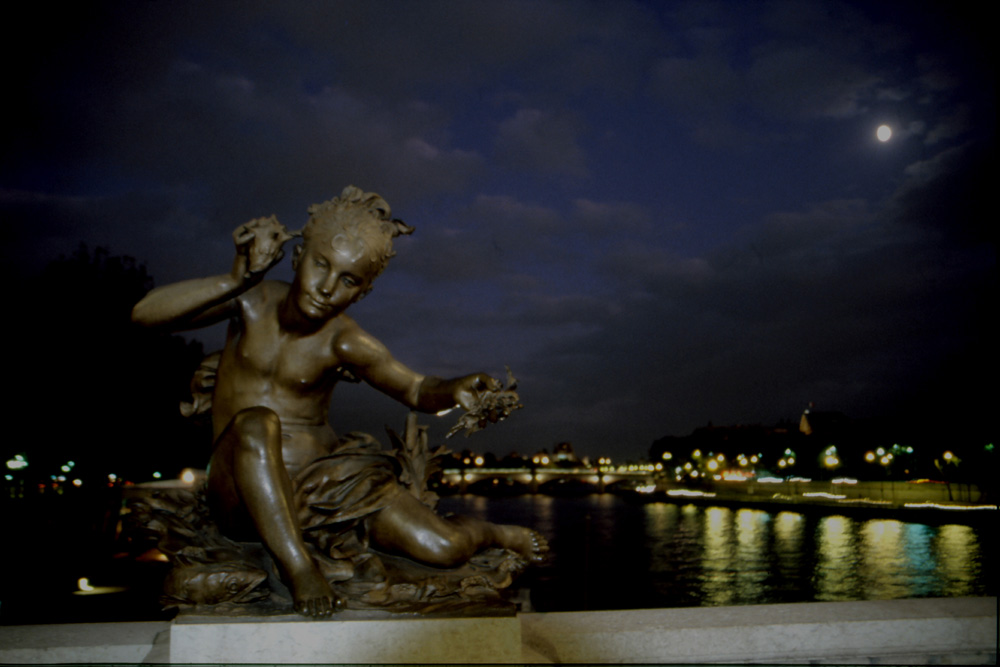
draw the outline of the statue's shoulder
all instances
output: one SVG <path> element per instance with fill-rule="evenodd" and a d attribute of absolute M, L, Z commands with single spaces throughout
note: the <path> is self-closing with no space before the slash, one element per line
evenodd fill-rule
<path fill-rule="evenodd" d="M 275 307 L 287 294 L 290 287 L 289 283 L 282 281 L 267 280 L 263 281 L 239 295 L 237 300 L 245 310 L 247 308 Z"/>
<path fill-rule="evenodd" d="M 342 342 L 348 343 L 356 337 L 369 335 L 358 324 L 353 318 L 341 312 L 327 324 L 333 337 L 334 344 L 336 345 Z"/>
<path fill-rule="evenodd" d="M 246 326 L 254 322 L 267 321 L 277 316 L 278 308 L 283 298 L 288 292 L 289 285 L 280 281 L 263 281 L 240 294 L 233 299 L 236 308 L 232 314 L 232 318 Z"/>
<path fill-rule="evenodd" d="M 344 361 L 356 361 L 378 359 L 384 358 L 388 351 L 383 343 L 363 328 L 354 319 L 342 313 L 338 318 L 337 328 L 332 340 L 334 349 Z"/>

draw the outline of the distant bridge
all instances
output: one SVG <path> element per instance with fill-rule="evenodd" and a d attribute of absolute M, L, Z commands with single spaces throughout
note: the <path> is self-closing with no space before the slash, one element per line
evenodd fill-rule
<path fill-rule="evenodd" d="M 451 486 L 457 487 L 461 493 L 481 491 L 487 493 L 492 489 L 498 492 L 523 487 L 524 491 L 534 494 L 571 486 L 581 489 L 591 486 L 594 492 L 603 493 L 612 485 L 626 482 L 636 485 L 654 485 L 653 470 L 629 469 L 624 466 L 620 469 L 603 468 L 599 469 L 585 468 L 568 469 L 554 468 L 449 468 L 442 471 L 443 481 Z"/>

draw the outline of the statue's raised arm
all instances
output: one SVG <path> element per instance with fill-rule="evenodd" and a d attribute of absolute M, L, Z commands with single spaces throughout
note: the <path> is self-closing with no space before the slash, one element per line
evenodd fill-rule
<path fill-rule="evenodd" d="M 234 299 L 260 282 L 268 270 L 284 257 L 283 244 L 299 234 L 289 232 L 274 216 L 257 218 L 237 228 L 233 233 L 235 252 L 231 271 L 227 274 L 184 281 L 154 289 L 133 307 L 132 318 L 134 322 L 146 326 L 180 330 L 199 327 L 231 317 L 235 312 Z"/>

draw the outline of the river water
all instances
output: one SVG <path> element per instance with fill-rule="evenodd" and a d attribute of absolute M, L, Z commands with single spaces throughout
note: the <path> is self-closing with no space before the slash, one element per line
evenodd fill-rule
<path fill-rule="evenodd" d="M 665 503 L 632 503 L 610 494 L 563 498 L 539 495 L 497 499 L 471 495 L 444 497 L 438 510 L 535 528 L 549 540 L 552 550 L 546 562 L 529 569 L 517 582 L 535 612 L 761 604 L 786 602 L 998 595 L 995 572 L 996 530 L 988 518 L 980 517 L 975 523 L 930 525 L 882 518 L 853 518 L 834 514 L 789 512 Z M 80 514 L 64 502 L 52 507 L 38 505 L 34 514 L 20 505 L 0 505 L 17 547 L 0 553 L 0 566 L 9 575 L 0 582 L 0 624 L 60 623 L 161 620 L 172 617 L 157 603 L 166 563 L 109 556 L 119 549 L 107 538 L 98 538 Z M 76 592 L 80 577 L 87 577 L 91 584 L 122 592 L 92 596 Z"/>
<path fill-rule="evenodd" d="M 548 538 L 552 550 L 546 563 L 530 569 L 518 582 L 530 591 L 531 604 L 536 611 L 560 611 L 757 604 L 791 602 L 997 595 L 996 576 L 988 564 L 995 563 L 995 528 L 978 523 L 929 525 L 884 518 L 858 519 L 835 514 L 824 515 L 666 503 L 631 503 L 609 493 L 578 498 L 557 498 L 538 495 L 496 499 L 469 495 L 443 498 L 438 511 L 462 514 L 500 523 L 515 523 L 533 528 Z"/>

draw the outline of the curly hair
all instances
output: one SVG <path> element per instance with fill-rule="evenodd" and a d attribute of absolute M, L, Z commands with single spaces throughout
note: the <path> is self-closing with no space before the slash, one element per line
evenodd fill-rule
<path fill-rule="evenodd" d="M 354 186 L 346 186 L 338 198 L 310 206 L 308 210 L 310 217 L 301 234 L 306 244 L 318 234 L 328 235 L 331 246 L 360 243 L 365 247 L 374 270 L 373 278 L 380 274 L 395 253 L 392 248 L 392 240 L 395 236 L 412 234 L 414 228 L 391 216 L 391 210 L 388 203 L 376 193 L 365 192 Z"/>

